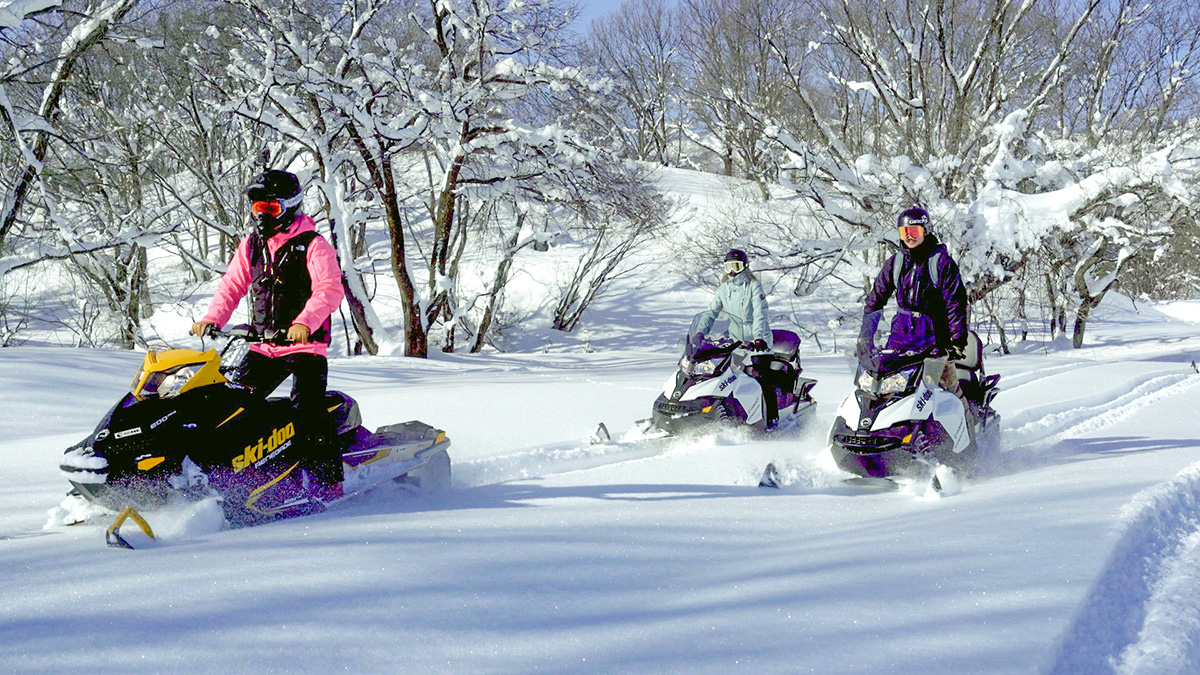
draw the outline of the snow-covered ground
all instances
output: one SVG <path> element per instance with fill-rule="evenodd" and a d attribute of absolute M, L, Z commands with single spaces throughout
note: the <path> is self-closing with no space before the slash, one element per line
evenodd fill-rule
<path fill-rule="evenodd" d="M 987 361 L 988 372 L 1001 374 L 1002 443 L 978 478 L 949 498 L 846 488 L 825 454 L 824 438 L 837 402 L 851 390 L 845 358 L 804 344 L 805 375 L 817 379 L 818 414 L 807 426 L 765 439 L 733 431 L 654 444 L 620 443 L 620 433 L 644 416 L 678 357 L 668 345 L 639 350 L 618 331 L 594 352 L 331 360 L 331 385 L 357 396 L 369 426 L 416 418 L 448 430 L 456 489 L 427 498 L 382 489 L 320 515 L 240 530 L 221 530 L 202 514 L 149 514 L 163 543 L 140 552 L 106 548 L 100 524 L 42 529 L 67 487 L 56 467 L 63 448 L 82 437 L 126 388 L 140 354 L 31 347 L 0 350 L 0 567 L 0 672 L 445 672 L 1200 673 L 1200 425 L 1195 414 L 1200 397 L 1200 328 L 1196 306 L 1151 307 L 1116 298 L 1104 305 L 1082 350 L 1033 347 Z M 767 460 L 780 461 L 789 484 L 777 492 L 755 486 Z M 694 305 L 664 297 L 662 324 L 683 326 Z M 589 446 L 588 437 L 601 420 L 614 432 L 614 443 Z"/>

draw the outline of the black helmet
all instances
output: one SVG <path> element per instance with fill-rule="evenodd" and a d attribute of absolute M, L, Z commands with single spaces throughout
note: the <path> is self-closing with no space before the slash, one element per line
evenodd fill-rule
<path fill-rule="evenodd" d="M 739 274 L 748 267 L 748 255 L 742 250 L 736 249 L 732 249 L 724 256 L 724 266 L 726 271 L 731 277 Z"/>
<path fill-rule="evenodd" d="M 904 211 L 898 216 L 897 227 L 915 226 L 919 226 L 926 230 L 929 230 L 930 219 L 928 213 L 923 209 L 919 207 L 913 207 Z"/>
<path fill-rule="evenodd" d="M 247 187 L 245 192 L 251 204 L 251 213 L 259 232 L 265 237 L 271 236 L 287 228 L 294 220 L 303 198 L 299 180 L 296 175 L 289 172 L 277 170 L 268 170 L 255 178 Z M 278 208 L 273 210 L 267 205 L 278 202 Z M 262 209 L 256 208 L 255 203 L 265 204 Z"/>

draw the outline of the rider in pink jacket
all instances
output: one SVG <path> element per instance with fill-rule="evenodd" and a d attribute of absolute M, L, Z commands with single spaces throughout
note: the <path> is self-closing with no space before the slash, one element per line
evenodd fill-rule
<path fill-rule="evenodd" d="M 306 247 L 305 259 L 311 282 L 311 293 L 300 312 L 290 319 L 287 336 L 295 343 L 290 345 L 254 344 L 250 349 L 269 357 L 278 357 L 296 353 L 327 354 L 328 340 L 318 340 L 314 334 L 330 320 L 331 315 L 340 305 L 344 297 L 340 268 L 333 247 L 319 234 Z M 251 258 L 252 235 L 241 242 L 201 322 L 224 326 L 252 285 Z M 287 229 L 265 240 L 270 259 L 274 260 L 280 248 L 298 235 L 316 231 L 314 221 L 307 215 L 299 214 Z"/>
<path fill-rule="evenodd" d="M 267 396 L 291 373 L 293 399 L 298 411 L 297 418 L 302 447 L 318 454 L 331 442 L 333 431 L 325 402 L 328 374 L 327 349 L 331 339 L 331 313 L 337 309 L 344 296 L 340 270 L 334 249 L 316 230 L 313 219 L 298 212 L 303 196 L 298 177 L 286 171 L 270 170 L 258 176 L 246 189 L 255 228 L 240 244 L 225 273 L 204 317 L 193 324 L 192 333 L 202 336 L 210 325 L 225 325 L 244 296 L 249 295 L 250 323 L 261 334 L 286 332 L 289 344 L 254 344 L 230 379 Z M 340 461 L 330 462 L 330 472 L 340 468 Z M 328 479 L 340 481 L 340 476 L 330 475 Z"/>

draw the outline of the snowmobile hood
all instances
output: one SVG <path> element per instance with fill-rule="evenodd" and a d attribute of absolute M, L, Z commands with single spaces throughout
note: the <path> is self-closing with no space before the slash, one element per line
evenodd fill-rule
<path fill-rule="evenodd" d="M 131 384 L 131 391 L 140 401 L 150 397 L 169 398 L 200 387 L 228 382 L 220 370 L 220 358 L 215 350 L 201 351 L 186 349 L 172 349 L 159 352 L 152 351 L 147 352 L 142 366 Z"/>

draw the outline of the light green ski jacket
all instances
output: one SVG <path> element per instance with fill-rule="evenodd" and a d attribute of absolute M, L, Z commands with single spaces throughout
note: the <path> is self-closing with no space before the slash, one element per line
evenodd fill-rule
<path fill-rule="evenodd" d="M 740 326 L 736 323 L 732 324 L 730 330 L 734 339 L 745 341 L 763 339 L 769 347 L 773 345 L 772 335 L 768 321 L 768 306 L 762 283 L 747 271 L 724 280 L 715 292 L 709 306 L 709 310 L 720 311 L 742 322 Z"/>

